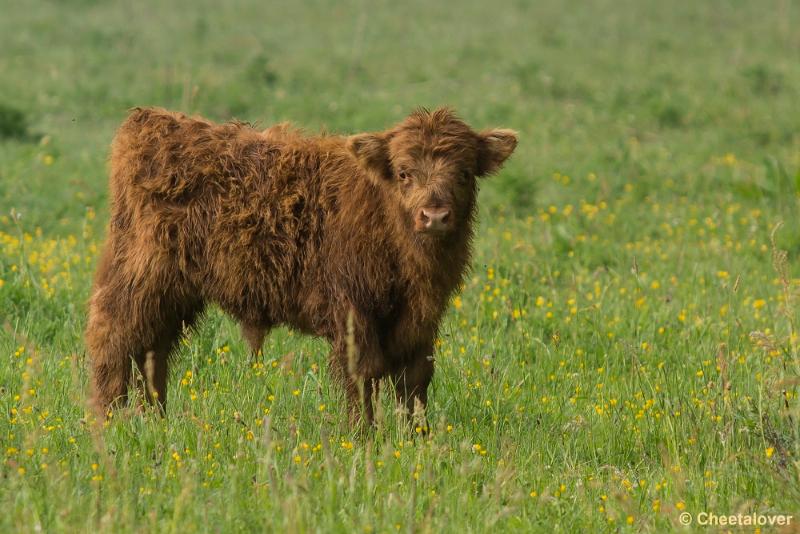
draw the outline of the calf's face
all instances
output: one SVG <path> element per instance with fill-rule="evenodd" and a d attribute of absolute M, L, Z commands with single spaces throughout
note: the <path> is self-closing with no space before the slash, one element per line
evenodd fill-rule
<path fill-rule="evenodd" d="M 385 132 L 354 135 L 348 139 L 348 147 L 370 178 L 388 193 L 391 202 L 399 206 L 408 231 L 419 237 L 440 238 L 458 230 L 470 222 L 477 192 L 476 178 L 488 175 L 498 170 L 515 149 L 517 142 L 515 131 L 503 129 L 475 132 L 448 109 L 444 108 L 431 112 L 424 110 L 416 111 L 395 127 Z"/>

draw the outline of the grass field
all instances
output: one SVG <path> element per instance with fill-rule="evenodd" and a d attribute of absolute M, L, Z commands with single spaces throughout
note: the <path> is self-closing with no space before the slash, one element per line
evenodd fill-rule
<path fill-rule="evenodd" d="M 438 4 L 426 2 L 113 2 L 33 0 L 0 6 L 0 420 L 0 532 L 235 532 L 239 531 L 336 532 L 558 532 L 707 530 L 696 523 L 700 512 L 790 514 L 800 525 L 800 302 L 800 221 L 800 6 L 790 0 L 679 2 L 611 0 Z M 118 410 L 105 425 L 93 422 L 86 407 L 87 375 L 82 333 L 90 281 L 107 222 L 106 155 L 115 128 L 134 105 L 158 105 L 223 120 L 235 117 L 263 125 L 288 119 L 308 129 L 347 132 L 385 128 L 415 107 L 451 104 L 475 127 L 503 126 L 520 131 L 520 147 L 503 172 L 482 184 L 480 222 L 472 271 L 443 323 L 428 414 L 430 433 L 407 430 L 386 398 L 376 432 L 360 437 L 348 425 L 342 394 L 328 380 L 325 343 L 280 329 L 268 338 L 262 363 L 252 363 L 235 324 L 215 309 L 173 358 L 167 418 Z M 683 512 L 695 519 L 687 528 L 679 520 Z"/>

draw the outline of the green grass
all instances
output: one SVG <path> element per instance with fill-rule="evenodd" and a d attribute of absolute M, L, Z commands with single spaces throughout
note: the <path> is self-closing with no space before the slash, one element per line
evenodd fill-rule
<path fill-rule="evenodd" d="M 800 522 L 800 358 L 797 339 L 800 163 L 800 11 L 790 2 L 558 1 L 448 4 L 376 2 L 144 2 L 34 1 L 4 7 L 0 25 L 0 376 L 0 531 L 241 531 L 440 532 L 523 531 L 560 532 L 681 530 L 680 512 L 791 514 Z M 82 338 L 89 285 L 108 214 L 105 159 L 114 128 L 134 105 L 160 105 L 223 120 L 236 117 L 263 125 L 288 119 L 310 130 L 356 131 L 385 128 L 416 106 L 452 105 L 475 127 L 512 127 L 520 132 L 520 146 L 502 174 L 483 183 L 474 268 L 443 324 L 425 436 L 406 429 L 385 397 L 378 431 L 367 438 L 349 428 L 341 392 L 329 382 L 325 343 L 280 329 L 268 337 L 263 364 L 252 364 L 234 323 L 214 309 L 173 359 L 168 418 L 122 410 L 100 428 L 88 418 L 86 361 Z M 772 260 L 778 250 L 788 251 L 788 263 Z"/>

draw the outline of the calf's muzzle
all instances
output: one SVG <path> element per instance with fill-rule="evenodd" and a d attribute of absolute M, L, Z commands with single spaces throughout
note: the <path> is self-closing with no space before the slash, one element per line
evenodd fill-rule
<path fill-rule="evenodd" d="M 451 210 L 446 207 L 426 207 L 420 209 L 417 214 L 415 227 L 417 231 L 426 232 L 443 232 L 451 229 L 452 221 Z"/>

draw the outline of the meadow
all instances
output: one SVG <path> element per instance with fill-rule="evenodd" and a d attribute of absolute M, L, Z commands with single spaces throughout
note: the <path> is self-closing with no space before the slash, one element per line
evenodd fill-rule
<path fill-rule="evenodd" d="M 800 275 L 796 261 L 800 252 L 800 8 L 789 0 L 511 2 L 269 2 L 32 0 L 0 3 L 0 504 L 0 532 L 50 532 L 628 532 L 700 531 L 698 513 L 793 515 L 792 531 L 800 525 Z M 223 121 L 234 117 L 264 126 L 287 119 L 310 131 L 351 132 L 384 129 L 416 107 L 448 104 L 475 127 L 516 128 L 521 144 L 503 172 L 481 184 L 479 225 L 472 268 L 441 329 L 427 419 L 406 424 L 385 395 L 375 431 L 364 436 L 349 425 L 342 393 L 328 379 L 326 343 L 279 328 L 268 337 L 261 360 L 252 362 L 236 325 L 215 308 L 182 344 L 172 363 L 167 417 L 121 408 L 106 422 L 95 420 L 87 406 L 87 363 L 82 337 L 91 278 L 108 222 L 106 153 L 115 129 L 133 105 L 158 105 Z"/>

